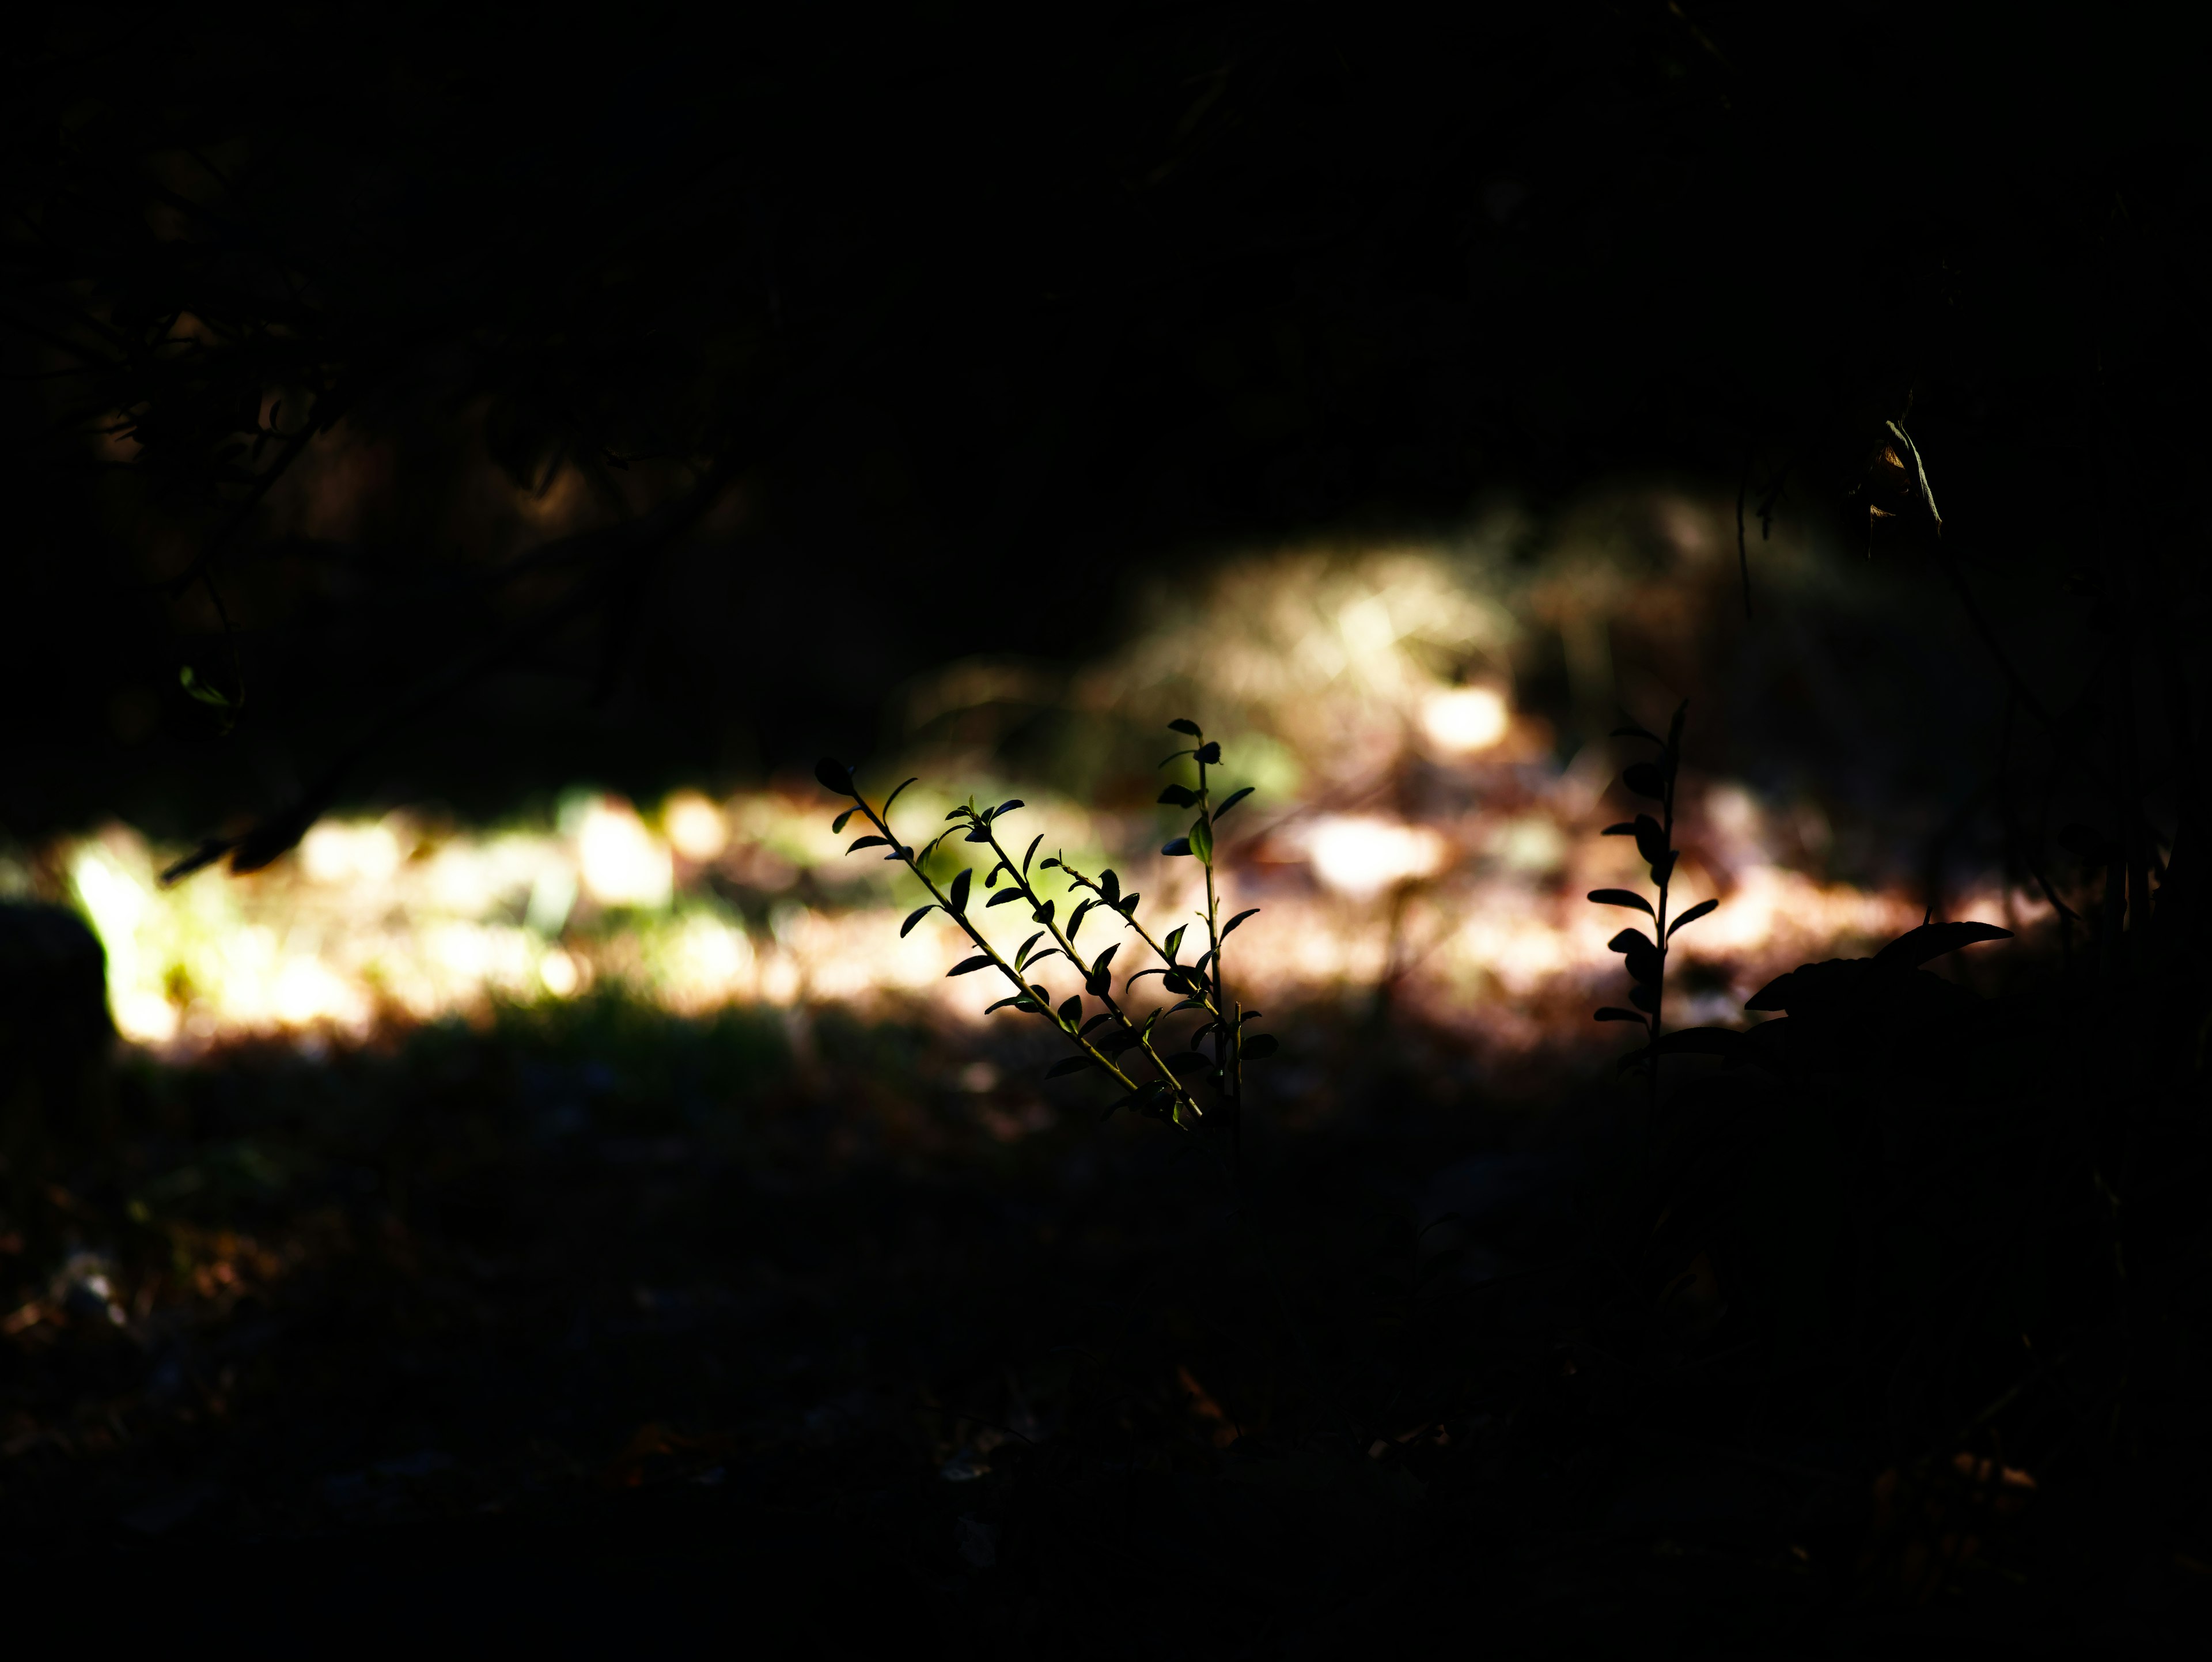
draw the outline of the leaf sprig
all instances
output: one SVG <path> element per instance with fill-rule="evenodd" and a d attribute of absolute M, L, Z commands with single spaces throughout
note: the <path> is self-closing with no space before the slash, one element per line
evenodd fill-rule
<path fill-rule="evenodd" d="M 1607 944 L 1612 951 L 1623 955 L 1632 983 L 1629 1008 L 1608 1006 L 1595 1011 L 1595 1020 L 1633 1022 L 1644 1028 L 1646 1045 L 1624 1060 L 1624 1066 L 1641 1061 L 1656 1075 L 1654 1062 L 1663 1007 L 1666 960 L 1674 934 L 1717 909 L 1717 901 L 1708 898 L 1669 921 L 1670 886 L 1680 853 L 1672 844 L 1682 734 L 1687 701 L 1675 709 L 1664 739 L 1631 721 L 1611 736 L 1646 741 L 1659 746 L 1656 758 L 1631 764 L 1620 776 L 1628 792 L 1659 804 L 1659 817 L 1640 812 L 1632 819 L 1605 827 L 1604 835 L 1632 837 L 1657 893 L 1656 904 L 1633 890 L 1609 887 L 1589 892 L 1589 902 L 1639 910 L 1653 921 L 1650 934 L 1634 926 L 1621 929 Z"/>
<path fill-rule="evenodd" d="M 971 801 L 950 810 L 945 828 L 919 849 L 900 840 L 890 823 L 892 805 L 914 779 L 904 781 L 878 809 L 856 789 L 852 767 L 830 757 L 817 763 L 816 778 L 826 788 L 853 801 L 832 823 L 838 834 L 858 816 L 872 830 L 853 841 L 847 853 L 882 847 L 885 860 L 904 865 L 932 897 L 904 918 L 902 937 L 935 910 L 951 917 L 975 951 L 948 970 L 948 977 L 995 970 L 1013 989 L 987 1012 L 1008 1008 L 1048 1021 L 1076 1051 L 1047 1070 L 1047 1079 L 1101 1070 L 1123 1088 L 1108 1112 L 1125 1106 L 1185 1131 L 1224 1120 L 1233 1140 L 1241 1119 L 1243 1062 L 1274 1053 L 1274 1038 L 1245 1031 L 1261 1014 L 1245 1011 L 1228 997 L 1222 970 L 1222 943 L 1256 908 L 1220 922 L 1214 826 L 1252 791 L 1243 787 L 1214 804 L 1207 771 L 1221 763 L 1221 747 L 1187 718 L 1170 726 L 1199 742 L 1164 759 L 1163 767 L 1188 757 L 1196 764 L 1196 785 L 1170 783 L 1158 798 L 1162 804 L 1199 810 L 1188 831 L 1164 846 L 1163 854 L 1199 858 L 1206 874 L 1205 948 L 1191 961 L 1182 959 L 1190 924 L 1177 925 L 1162 939 L 1138 918 L 1140 893 L 1123 891 L 1112 868 L 1091 875 L 1072 866 L 1060 850 L 1038 861 L 1043 835 L 1033 837 L 1018 857 L 1000 838 L 1003 821 L 1026 805 L 1018 797 L 986 807 Z M 1113 971 L 1119 941 L 1086 959 L 1076 943 L 1085 922 L 1100 913 L 1117 919 L 1160 963 L 1129 974 L 1116 996 Z M 965 867 L 941 886 L 927 868 L 939 847 L 954 839 L 988 851 L 982 887 L 991 898 L 975 905 L 975 869 Z M 1036 928 L 1009 955 L 985 936 L 976 915 L 1003 905 L 1018 907 Z M 1078 974 L 1079 988 L 1060 998 L 1037 976 L 1040 967 L 1057 957 Z M 1145 1011 L 1129 1003 L 1138 983 L 1154 975 L 1179 1001 Z M 1182 1048 L 1164 1051 L 1165 1020 L 1191 1012 L 1204 1017 Z M 1059 900 L 1039 892 L 1037 879 L 1056 869 L 1080 898 L 1062 915 Z M 1208 1087 L 1212 1104 L 1202 1107 L 1193 1087 Z M 1211 1040 L 1212 1056 L 1196 1047 Z"/>

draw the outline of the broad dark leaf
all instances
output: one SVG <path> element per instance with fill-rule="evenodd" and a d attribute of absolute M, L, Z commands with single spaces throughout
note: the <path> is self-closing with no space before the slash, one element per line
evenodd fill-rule
<path fill-rule="evenodd" d="M 1010 886 L 1008 890 L 994 894 L 987 904 L 987 909 L 1012 902 L 1021 901 L 1025 898 L 1020 889 Z"/>
<path fill-rule="evenodd" d="M 1112 868 L 1107 868 L 1100 874 L 1097 882 L 1098 890 L 1109 904 L 1112 904 L 1117 900 L 1120 892 L 1118 876 Z"/>
<path fill-rule="evenodd" d="M 900 929 L 900 934 L 902 939 L 926 916 L 936 909 L 936 903 L 932 902 L 917 909 L 906 918 Z"/>
<path fill-rule="evenodd" d="M 1650 868 L 1650 877 L 1656 886 L 1664 886 L 1670 881 L 1672 873 L 1679 858 L 1679 850 L 1669 849 L 1665 852 L 1662 859 L 1653 863 Z"/>
<path fill-rule="evenodd" d="M 1087 914 L 1093 906 L 1098 904 L 1096 900 L 1086 898 L 1079 903 L 1070 917 L 1066 928 L 1067 938 L 1073 942 Z"/>
<path fill-rule="evenodd" d="M 1170 962 L 1175 961 L 1178 954 L 1181 943 L 1188 928 L 1188 925 L 1180 925 L 1168 934 L 1164 943 L 1165 953 Z"/>
<path fill-rule="evenodd" d="M 1042 833 L 1039 833 L 1034 838 L 1024 855 L 1021 870 L 1025 878 L 1030 862 L 1042 840 Z"/>
<path fill-rule="evenodd" d="M 1670 941 L 1673 934 L 1688 924 L 1698 920 L 1717 910 L 1717 899 L 1709 898 L 1692 907 L 1681 914 L 1670 923 L 1668 929 L 1668 936 Z"/>
<path fill-rule="evenodd" d="M 1098 1061 L 1088 1055 L 1080 1055 L 1061 1059 L 1047 1070 L 1044 1078 L 1048 1080 L 1066 1076 L 1099 1067 Z"/>
<path fill-rule="evenodd" d="M 1262 909 L 1252 908 L 1237 914 L 1229 921 L 1221 932 L 1221 937 L 1224 941 L 1243 922 L 1258 913 Z"/>
<path fill-rule="evenodd" d="M 1221 748 L 1218 741 L 1209 741 L 1198 747 L 1194 753 L 1195 759 L 1203 764 L 1212 765 L 1219 764 L 1221 758 Z"/>
<path fill-rule="evenodd" d="M 857 796 L 851 784 L 852 769 L 832 758 L 825 756 L 819 758 L 815 765 L 815 776 L 823 786 L 833 793 L 847 796 Z"/>
<path fill-rule="evenodd" d="M 1048 923 L 1053 918 L 1056 904 L 1054 900 L 1048 899 L 1032 913 L 1032 921 Z"/>
<path fill-rule="evenodd" d="M 993 960 L 987 955 L 979 954 L 963 960 L 947 971 L 947 978 L 962 976 L 992 966 Z"/>
<path fill-rule="evenodd" d="M 1632 979 L 1641 986 L 1655 987 L 1660 983 L 1663 971 L 1663 961 L 1656 947 L 1639 937 L 1638 941 L 1626 950 L 1626 965 Z"/>
<path fill-rule="evenodd" d="M 1218 825 L 1218 819 L 1251 794 L 1256 788 L 1248 785 L 1231 794 L 1213 811 L 1212 817 Z"/>
<path fill-rule="evenodd" d="M 1132 916 L 1141 899 L 1141 892 L 1133 892 L 1122 897 L 1115 904 L 1115 908 L 1126 917 Z"/>
<path fill-rule="evenodd" d="M 989 813 L 994 819 L 1004 816 L 1025 806 L 1024 801 L 1020 799 L 1008 799 Z"/>
<path fill-rule="evenodd" d="M 1273 1034 L 1261 1033 L 1245 1037 L 1239 1048 L 1239 1056 L 1244 1060 L 1261 1060 L 1276 1054 L 1279 1048 L 1279 1041 Z"/>
<path fill-rule="evenodd" d="M 1164 788 L 1157 800 L 1158 803 L 1181 807 L 1189 807 L 1198 801 L 1197 793 L 1190 788 L 1178 784 L 1170 784 Z"/>
<path fill-rule="evenodd" d="M 1876 953 L 1872 962 L 1885 968 L 1913 968 L 1954 951 L 1978 942 L 2014 938 L 2010 930 L 1976 922 L 1955 922 L 1920 925 L 1887 944 Z"/>
<path fill-rule="evenodd" d="M 1195 722 L 1187 718 L 1177 718 L 1168 724 L 1169 729 L 1196 738 L 1202 738 L 1202 730 Z"/>
<path fill-rule="evenodd" d="M 1163 855 L 1174 856 L 1185 856 L 1193 854 L 1190 840 L 1188 837 L 1179 837 L 1162 845 L 1160 851 Z"/>
<path fill-rule="evenodd" d="M 1625 770 L 1622 777 L 1624 783 L 1630 791 L 1653 800 L 1663 801 L 1666 794 L 1666 778 L 1660 768 L 1652 763 L 1646 761 L 1632 764 Z"/>
<path fill-rule="evenodd" d="M 1101 1012 L 1095 1014 L 1085 1022 L 1079 1035 L 1086 1037 L 1100 1026 L 1113 1020 L 1110 1012 Z"/>
<path fill-rule="evenodd" d="M 1631 1002 L 1638 1008 L 1648 1014 L 1655 1014 L 1659 1000 L 1656 993 L 1652 986 L 1640 983 L 1632 987 L 1630 993 Z"/>
<path fill-rule="evenodd" d="M 1043 938 L 1045 931 L 1038 930 L 1025 940 L 1015 955 L 1013 961 L 1018 970 L 1026 966 L 1030 951 L 1034 948 L 1037 941 Z"/>
<path fill-rule="evenodd" d="M 1608 949 L 1617 953 L 1625 953 L 1638 947 L 1648 952 L 1656 950 L 1655 943 L 1640 929 L 1628 928 L 1620 931 L 1607 942 Z"/>
<path fill-rule="evenodd" d="M 857 838 L 847 849 L 847 855 L 868 848 L 879 846 L 890 847 L 890 839 L 880 836 L 871 835 Z"/>
<path fill-rule="evenodd" d="M 1587 898 L 1593 903 L 1626 907 L 1641 910 L 1647 915 L 1653 915 L 1653 908 L 1646 899 L 1632 892 L 1613 887 L 1589 892 Z"/>
<path fill-rule="evenodd" d="M 963 868 L 952 880 L 949 894 L 949 909 L 957 916 L 964 915 L 972 883 L 972 870 Z"/>
<path fill-rule="evenodd" d="M 1634 823 L 1631 821 L 1616 823 L 1605 828 L 1601 835 L 1613 836 L 1633 835 L 1636 828 Z"/>
<path fill-rule="evenodd" d="M 1212 863 L 1214 853 L 1214 845 L 1211 826 L 1203 816 L 1193 823 L 1186 840 L 1194 856 L 1208 864 Z"/>
<path fill-rule="evenodd" d="M 1057 1014 L 1064 1023 L 1073 1024 L 1081 1014 L 1081 999 L 1079 995 L 1071 995 L 1058 1008 Z"/>
<path fill-rule="evenodd" d="M 841 834 L 849 821 L 859 810 L 854 807 L 844 810 L 833 820 L 832 828 L 833 835 Z"/>
<path fill-rule="evenodd" d="M 1645 1023 L 1645 1018 L 1638 1012 L 1622 1009 L 1616 1007 L 1607 1007 L 1598 1009 L 1595 1014 L 1595 1019 L 1601 1021 L 1631 1021 L 1642 1025 Z"/>

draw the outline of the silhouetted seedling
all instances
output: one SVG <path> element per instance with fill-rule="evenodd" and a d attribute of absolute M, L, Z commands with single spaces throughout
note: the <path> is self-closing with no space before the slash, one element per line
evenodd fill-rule
<path fill-rule="evenodd" d="M 1254 788 L 1247 786 L 1214 801 L 1209 772 L 1221 764 L 1221 749 L 1192 721 L 1178 718 L 1170 728 L 1196 742 L 1162 760 L 1162 767 L 1188 758 L 1195 766 L 1195 787 L 1171 782 L 1158 799 L 1164 805 L 1198 810 L 1187 832 L 1163 846 L 1163 855 L 1197 858 L 1205 873 L 1204 949 L 1190 960 L 1182 959 L 1190 924 L 1178 924 L 1160 938 L 1138 917 L 1140 893 L 1123 891 L 1114 869 L 1085 874 L 1058 851 L 1040 861 L 1041 832 L 1018 856 L 1000 841 L 1000 826 L 1025 804 L 1015 798 L 986 808 L 971 801 L 950 811 L 948 827 L 918 849 L 900 840 L 889 822 L 891 807 L 911 778 L 875 808 L 854 787 L 850 766 L 826 757 L 816 765 L 819 782 L 854 802 L 832 822 L 840 833 L 857 813 L 874 828 L 847 851 L 883 847 L 885 859 L 903 864 L 932 897 L 903 921 L 902 936 L 937 910 L 952 918 L 976 951 L 948 971 L 949 977 L 995 971 L 1013 989 L 988 1009 L 1013 1009 L 1054 1026 L 1075 1052 L 1048 1069 L 1047 1079 L 1101 1071 L 1123 1089 L 1107 1111 L 1126 1107 L 1188 1132 L 1217 1122 L 1234 1138 L 1243 1100 L 1243 1065 L 1274 1053 L 1274 1038 L 1246 1030 L 1261 1016 L 1230 999 L 1222 967 L 1224 942 L 1257 908 L 1221 920 L 1214 829 Z M 1113 966 L 1121 941 L 1085 959 L 1077 943 L 1085 922 L 1100 916 L 1114 919 L 1158 961 L 1128 976 L 1116 996 Z M 975 906 L 973 869 L 963 868 L 941 886 L 927 870 L 933 855 L 953 838 L 987 849 L 991 860 L 981 886 L 992 897 Z M 1009 953 L 993 943 L 980 928 L 975 913 L 1012 904 L 1037 928 Z M 1141 1010 L 1128 1002 L 1139 983 L 1155 975 L 1176 1001 Z M 1036 975 L 1054 957 L 1075 971 L 1079 985 L 1061 996 Z M 1187 1013 L 1201 1018 L 1180 1047 L 1169 1041 L 1165 1023 Z M 1039 892 L 1036 879 L 1054 869 L 1062 874 L 1068 892 L 1050 898 Z M 1211 1099 L 1202 1105 L 1194 1092 L 1200 1086 Z"/>
<path fill-rule="evenodd" d="M 1666 959 L 1673 934 L 1716 909 L 1713 898 L 1700 902 L 1669 922 L 1670 883 L 1679 854 L 1672 843 L 1681 736 L 1687 701 L 1675 710 L 1664 739 L 1633 723 L 1614 730 L 1613 736 L 1644 740 L 1660 747 L 1656 759 L 1631 764 L 1620 776 L 1630 793 L 1660 804 L 1660 818 L 1640 813 L 1633 819 L 1606 827 L 1604 836 L 1632 836 L 1656 892 L 1656 904 L 1632 890 L 1610 887 L 1590 892 L 1590 902 L 1640 910 L 1653 921 L 1651 934 L 1632 926 L 1620 930 L 1608 943 L 1612 950 L 1625 956 L 1632 983 L 1630 1000 L 1634 1008 L 1606 1007 L 1595 1011 L 1595 1020 L 1634 1022 L 1644 1028 L 1646 1045 L 1624 1060 L 1624 1066 L 1641 1062 L 1656 1080 L 1656 1045 L 1662 1015 Z"/>

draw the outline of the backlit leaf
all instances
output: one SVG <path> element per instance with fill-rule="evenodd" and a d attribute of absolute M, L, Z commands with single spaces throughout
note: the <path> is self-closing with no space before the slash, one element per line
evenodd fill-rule
<path fill-rule="evenodd" d="M 933 902 L 918 908 L 907 917 L 901 928 L 900 934 L 902 939 L 926 916 L 937 907 Z"/>
<path fill-rule="evenodd" d="M 852 769 L 832 758 L 825 756 L 819 758 L 815 765 L 815 776 L 824 788 L 836 794 L 848 796 L 857 796 L 851 784 Z"/>
<path fill-rule="evenodd" d="M 1653 915 L 1653 908 L 1648 900 L 1632 892 L 1616 888 L 1607 888 L 1589 892 L 1587 898 L 1593 903 L 1626 907 L 1641 910 L 1648 915 Z"/>
<path fill-rule="evenodd" d="M 1221 932 L 1221 936 L 1224 940 L 1246 920 L 1258 913 L 1262 909 L 1257 908 L 1251 908 L 1237 914 L 1229 921 Z"/>
<path fill-rule="evenodd" d="M 1717 898 L 1708 898 L 1688 909 L 1671 922 L 1668 929 L 1668 940 L 1682 928 L 1717 910 L 1718 903 Z"/>
<path fill-rule="evenodd" d="M 983 969 L 991 967 L 993 961 L 988 955 L 976 955 L 961 961 L 947 971 L 947 978 L 962 976 Z"/>
<path fill-rule="evenodd" d="M 1229 794 L 1213 811 L 1212 818 L 1218 823 L 1218 819 L 1254 792 L 1255 787 L 1246 786 Z"/>
<path fill-rule="evenodd" d="M 1202 730 L 1195 722 L 1187 718 L 1177 718 L 1168 724 L 1169 729 L 1196 738 L 1202 738 Z"/>
<path fill-rule="evenodd" d="M 969 895 L 972 883 L 972 871 L 964 868 L 954 877 L 950 889 L 949 909 L 956 916 L 964 916 Z"/>

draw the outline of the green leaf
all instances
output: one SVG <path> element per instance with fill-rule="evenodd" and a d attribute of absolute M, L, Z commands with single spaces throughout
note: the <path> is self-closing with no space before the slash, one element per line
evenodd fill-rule
<path fill-rule="evenodd" d="M 1081 1014 L 1081 999 L 1079 995 L 1072 995 L 1059 1007 L 1057 1013 L 1063 1023 L 1073 1024 Z"/>
<path fill-rule="evenodd" d="M 1238 1053 L 1241 1058 L 1246 1060 L 1262 1060 L 1275 1054 L 1280 1047 L 1275 1035 L 1261 1033 L 1245 1037 L 1240 1044 Z"/>
<path fill-rule="evenodd" d="M 1212 827 L 1202 814 L 1199 819 L 1194 821 L 1188 834 L 1188 842 L 1192 854 L 1202 862 L 1212 864 L 1214 853 L 1214 846 Z"/>
<path fill-rule="evenodd" d="M 932 911 L 937 909 L 935 902 L 919 907 L 907 917 L 900 928 L 900 934 L 902 939 L 926 916 Z"/>
<path fill-rule="evenodd" d="M 957 964 L 947 972 L 947 978 L 962 976 L 992 966 L 993 959 L 988 955 L 975 955 Z"/>
<path fill-rule="evenodd" d="M 1097 1068 L 1100 1065 L 1097 1059 L 1086 1054 L 1067 1057 L 1054 1064 L 1043 1075 L 1046 1080 L 1059 1078 Z"/>
<path fill-rule="evenodd" d="M 1140 892 L 1133 892 L 1121 898 L 1115 907 L 1125 917 L 1132 917 L 1141 898 Z"/>
<path fill-rule="evenodd" d="M 890 839 L 880 836 L 871 835 L 856 838 L 846 851 L 848 855 L 863 849 L 878 846 L 891 847 Z"/>
<path fill-rule="evenodd" d="M 1177 718 L 1168 724 L 1169 729 L 1196 738 L 1202 738 L 1202 730 L 1195 722 L 1187 718 Z"/>
<path fill-rule="evenodd" d="M 1719 904 L 1717 898 L 1708 898 L 1687 910 L 1671 922 L 1667 932 L 1668 939 L 1686 925 L 1714 911 Z"/>
<path fill-rule="evenodd" d="M 829 756 L 819 758 L 815 766 L 815 778 L 826 788 L 834 793 L 847 796 L 858 797 L 851 784 L 852 768 Z"/>
<path fill-rule="evenodd" d="M 1259 912 L 1262 909 L 1252 908 L 1239 913 L 1231 919 L 1221 931 L 1221 938 L 1224 941 L 1241 923 Z"/>
<path fill-rule="evenodd" d="M 1229 794 L 1213 811 L 1212 817 L 1215 823 L 1243 801 L 1252 794 L 1255 788 L 1249 785 Z"/>
<path fill-rule="evenodd" d="M 1160 851 L 1163 855 L 1174 856 L 1189 855 L 1193 852 L 1190 839 L 1187 837 L 1175 838 L 1162 845 Z"/>
<path fill-rule="evenodd" d="M 1109 965 L 1118 950 L 1119 942 L 1108 946 L 1086 972 L 1086 989 L 1095 996 L 1102 996 L 1110 989 Z"/>
<path fill-rule="evenodd" d="M 1181 943 L 1188 925 L 1180 925 L 1168 934 L 1164 942 L 1165 953 L 1171 963 L 1176 959 Z"/>
<path fill-rule="evenodd" d="M 1593 903 L 1626 907 L 1641 910 L 1647 915 L 1654 915 L 1652 907 L 1647 900 L 1632 892 L 1616 888 L 1607 888 L 1589 892 L 1587 898 Z"/>
<path fill-rule="evenodd" d="M 841 834 L 849 821 L 858 811 L 857 807 L 845 809 L 833 820 L 832 828 L 833 836 Z"/>
<path fill-rule="evenodd" d="M 1178 784 L 1169 784 L 1156 800 L 1160 804 L 1188 808 L 1199 801 L 1198 793 L 1188 787 Z"/>
<path fill-rule="evenodd" d="M 964 916 L 969 895 L 972 883 L 972 870 L 964 868 L 955 876 L 951 886 L 949 899 L 949 909 L 955 916 Z"/>

